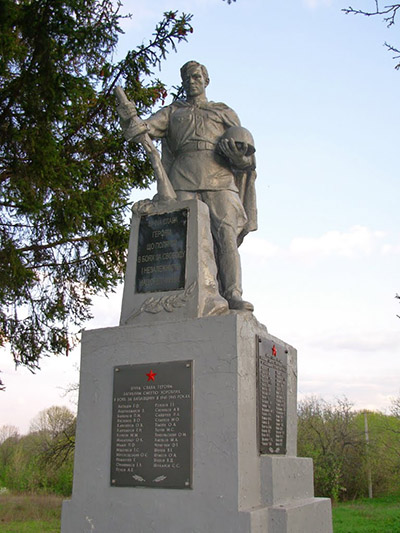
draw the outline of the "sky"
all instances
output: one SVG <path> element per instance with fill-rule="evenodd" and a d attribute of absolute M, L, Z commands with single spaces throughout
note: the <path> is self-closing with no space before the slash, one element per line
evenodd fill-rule
<path fill-rule="evenodd" d="M 255 305 L 255 316 L 270 332 L 298 349 L 298 399 L 313 395 L 332 401 L 345 396 L 358 409 L 388 410 L 392 398 L 400 396 L 400 301 L 394 298 L 400 290 L 400 231 L 398 143 L 400 73 L 394 69 L 395 63 L 383 42 L 396 43 L 396 26 L 389 30 L 378 17 L 344 15 L 347 0 L 238 0 L 230 5 L 222 0 L 123 0 L 123 10 L 133 15 L 125 21 L 116 59 L 135 46 L 147 41 L 164 11 L 175 10 L 192 13 L 194 32 L 169 55 L 157 75 L 169 88 L 179 83 L 179 67 L 192 58 L 207 66 L 211 81 L 206 94 L 211 101 L 223 101 L 237 112 L 243 125 L 252 132 L 256 145 L 259 230 L 246 238 L 241 248 L 244 297 Z M 31 419 L 41 410 L 57 404 L 76 409 L 74 396 L 65 394 L 66 387 L 78 382 L 79 348 L 68 357 L 45 358 L 35 376 L 22 367 L 15 370 L 9 354 L 3 353 L 2 377 L 8 387 L 0 402 L 0 425 L 13 425 L 27 433 Z M 118 325 L 122 294 L 122 289 L 107 298 L 95 298 L 93 309 L 94 319 L 84 326 L 88 329 Z M 374 8 L 374 1 L 353 1 L 353 8 Z M 132 194 L 136 200 L 154 195 L 154 191 Z"/>

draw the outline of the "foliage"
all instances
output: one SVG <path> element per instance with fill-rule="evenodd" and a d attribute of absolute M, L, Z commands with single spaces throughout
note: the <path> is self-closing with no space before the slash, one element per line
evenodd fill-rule
<path fill-rule="evenodd" d="M 381 8 L 379 4 L 379 0 L 374 0 L 375 10 L 371 11 L 367 11 L 360 9 L 355 9 L 349 5 L 349 8 L 341 10 L 348 14 L 361 14 L 369 17 L 371 16 L 382 15 L 383 19 L 387 26 L 389 28 L 395 24 L 397 14 L 400 9 L 400 4 L 392 4 L 386 5 Z M 385 42 L 385 46 L 389 49 L 388 50 L 394 53 L 393 59 L 400 59 L 400 49 L 393 46 Z M 400 61 L 394 66 L 398 71 L 400 68 Z"/>
<path fill-rule="evenodd" d="M 76 341 L 74 334 L 78 326 L 89 317 L 91 296 L 97 292 L 113 290 L 122 275 L 128 238 L 127 217 L 132 187 L 146 187 L 152 179 L 151 167 L 140 146 L 124 142 L 117 123 L 113 87 L 125 83 L 127 96 L 136 102 L 139 114 L 147 114 L 158 100 L 165 98 L 166 92 L 162 83 L 153 77 L 151 69 L 160 65 L 167 53 L 191 31 L 190 16 L 171 11 L 165 14 L 148 44 L 141 44 L 118 63 L 113 60 L 121 28 L 120 3 L 108 0 L 2 0 L 0 10 L 0 346 L 9 345 L 15 362 L 36 370 L 43 355 L 67 353 Z"/>
<path fill-rule="evenodd" d="M 22 437 L 18 436 L 11 437 L 3 442 L 0 446 L 0 485 L 17 492 L 26 492 L 41 491 L 64 495 L 69 495 L 72 489 L 73 467 L 73 456 L 75 441 L 75 416 L 65 407 L 53 406 L 37 415 L 31 424 L 31 430 L 29 434 Z"/>
<path fill-rule="evenodd" d="M 400 419 L 400 396 L 397 397 L 392 399 L 391 403 L 390 412 L 393 417 Z"/>
<path fill-rule="evenodd" d="M 20 438 L 17 427 L 6 425 L 0 428 L 0 463 L 4 469 L 11 463 L 15 448 L 15 446 L 18 442 Z"/>
<path fill-rule="evenodd" d="M 14 426 L 10 425 L 5 425 L 0 428 L 0 445 L 4 443 L 5 441 L 9 440 L 18 439 L 19 435 L 18 428 Z"/>
<path fill-rule="evenodd" d="M 374 495 L 387 494 L 398 489 L 400 477 L 400 419 L 395 416 L 388 416 L 378 412 L 367 412 L 369 444 L 366 443 L 365 424 L 365 412 L 352 411 L 352 405 L 345 399 L 331 403 L 312 397 L 299 403 L 298 416 L 298 455 L 314 458 L 314 469 L 315 491 L 318 496 L 324 496 L 339 500 L 352 499 L 368 495 L 368 486 L 369 472 L 371 476 Z"/>
<path fill-rule="evenodd" d="M 67 430 L 71 424 L 73 424 L 75 417 L 69 409 L 63 406 L 53 406 L 38 413 L 38 415 L 31 421 L 30 428 L 30 433 L 39 433 L 50 439 L 54 439 Z"/>
<path fill-rule="evenodd" d="M 374 492 L 375 495 L 391 493 L 398 490 L 400 477 L 400 419 L 395 416 L 388 416 L 381 413 L 372 413 L 368 412 L 370 459 Z"/>
<path fill-rule="evenodd" d="M 355 471 L 358 475 L 363 465 L 363 433 L 354 425 L 355 414 L 352 410 L 352 404 L 345 399 L 332 404 L 316 398 L 312 397 L 299 403 L 298 414 L 298 455 L 314 458 L 314 480 L 316 495 L 325 496 L 338 500 L 348 493 L 355 496 L 364 492 L 364 482 L 360 488 L 357 483 L 358 476 L 354 476 Z"/>
<path fill-rule="evenodd" d="M 72 412 L 66 407 L 54 406 L 40 412 L 32 421 L 30 427 L 30 433 L 36 435 L 37 445 L 37 449 L 40 454 L 40 461 L 44 467 L 50 466 L 57 467 L 61 467 L 71 459 L 72 459 L 75 447 L 76 418 Z M 59 488 L 64 484 L 72 483 L 72 472 L 64 472 L 64 477 L 58 482 Z"/>

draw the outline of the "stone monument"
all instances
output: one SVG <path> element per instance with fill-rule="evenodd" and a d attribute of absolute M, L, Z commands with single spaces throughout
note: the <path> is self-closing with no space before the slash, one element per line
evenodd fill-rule
<path fill-rule="evenodd" d="M 241 126 L 238 117 L 227 105 L 206 101 L 206 87 L 210 80 L 205 67 L 191 60 L 180 69 L 186 95 L 142 122 L 120 88 L 116 92 L 125 139 L 141 142 L 150 156 L 157 179 L 158 191 L 154 198 L 134 205 L 120 324 L 116 327 L 83 332 L 82 357 L 73 490 L 72 498 L 63 504 L 62 533 L 332 533 L 330 499 L 314 498 L 312 460 L 296 457 L 297 420 L 296 415 L 297 376 L 296 349 L 271 335 L 253 316 L 253 305 L 242 298 L 241 268 L 238 247 L 247 233 L 256 229 L 255 178 L 255 146 L 251 134 Z M 152 142 L 156 137 L 162 139 L 162 162 Z"/>

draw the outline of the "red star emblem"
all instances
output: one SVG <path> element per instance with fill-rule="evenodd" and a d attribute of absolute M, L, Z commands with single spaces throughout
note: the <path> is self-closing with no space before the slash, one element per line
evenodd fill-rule
<path fill-rule="evenodd" d="M 275 345 L 273 345 L 272 349 L 272 353 L 274 357 L 275 356 L 277 355 L 277 351 Z"/>
<path fill-rule="evenodd" d="M 148 376 L 148 380 L 146 381 L 155 381 L 155 377 L 157 374 L 158 373 L 154 373 L 151 369 L 150 372 L 145 375 Z"/>

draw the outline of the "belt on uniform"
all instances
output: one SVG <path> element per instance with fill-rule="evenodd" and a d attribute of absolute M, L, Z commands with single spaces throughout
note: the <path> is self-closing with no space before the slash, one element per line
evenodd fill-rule
<path fill-rule="evenodd" d="M 210 142 L 206 141 L 189 141 L 179 148 L 176 152 L 176 154 L 195 151 L 208 150 L 214 151 L 216 147 L 216 145 Z"/>

